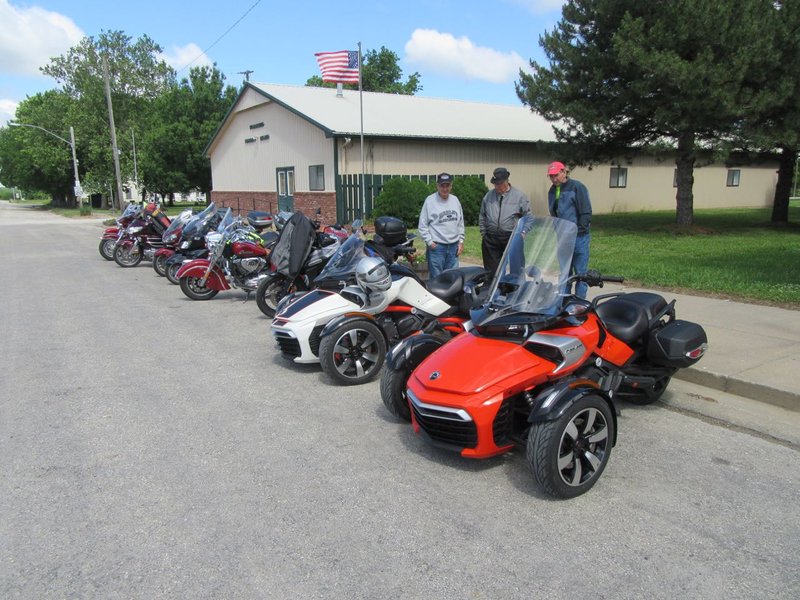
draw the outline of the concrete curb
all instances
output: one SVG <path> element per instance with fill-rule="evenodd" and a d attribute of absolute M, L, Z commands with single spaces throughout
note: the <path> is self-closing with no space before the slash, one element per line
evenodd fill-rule
<path fill-rule="evenodd" d="M 800 412 L 800 394 L 787 391 L 761 384 L 748 381 L 727 375 L 715 373 L 697 368 L 680 369 L 673 377 L 687 382 L 757 401 L 766 403 L 790 410 Z"/>

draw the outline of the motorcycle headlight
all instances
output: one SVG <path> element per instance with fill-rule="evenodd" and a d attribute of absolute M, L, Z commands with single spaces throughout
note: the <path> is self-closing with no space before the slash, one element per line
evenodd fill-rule
<path fill-rule="evenodd" d="M 180 246 L 181 249 L 185 249 L 189 248 L 190 244 L 190 242 L 189 241 L 185 241 L 181 243 Z"/>
<path fill-rule="evenodd" d="M 129 227 L 126 231 L 130 234 L 134 234 L 140 232 L 142 229 L 141 225 L 136 227 Z"/>
<path fill-rule="evenodd" d="M 177 237 L 177 235 L 175 234 L 169 234 L 164 241 L 166 243 L 173 243 L 176 241 Z"/>

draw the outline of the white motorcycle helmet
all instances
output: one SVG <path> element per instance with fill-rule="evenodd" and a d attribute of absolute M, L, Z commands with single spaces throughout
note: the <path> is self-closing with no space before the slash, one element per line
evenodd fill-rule
<path fill-rule="evenodd" d="M 385 292 L 390 288 L 392 283 L 391 274 L 388 267 L 384 261 L 377 257 L 365 257 L 358 262 L 356 268 L 356 280 L 358 284 L 365 292 L 370 293 Z"/>

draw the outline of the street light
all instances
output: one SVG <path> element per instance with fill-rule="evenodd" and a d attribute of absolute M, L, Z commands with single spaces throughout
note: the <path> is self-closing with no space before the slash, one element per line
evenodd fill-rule
<path fill-rule="evenodd" d="M 80 183 L 78 169 L 78 163 L 76 155 L 76 150 L 74 134 L 74 130 L 72 126 L 69 127 L 71 141 L 60 136 L 51 131 L 39 126 L 31 124 L 18 123 L 9 121 L 8 124 L 11 126 L 18 126 L 34 128 L 42 131 L 66 143 L 71 147 L 74 170 L 75 185 L 74 192 L 79 201 L 79 206 L 81 210 L 83 207 L 83 191 Z"/>

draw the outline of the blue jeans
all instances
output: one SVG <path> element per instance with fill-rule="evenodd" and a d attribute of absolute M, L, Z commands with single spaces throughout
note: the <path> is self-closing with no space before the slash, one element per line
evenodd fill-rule
<path fill-rule="evenodd" d="M 576 239 L 571 268 L 571 274 L 579 274 L 584 273 L 588 270 L 590 242 L 590 233 L 578 235 Z M 586 298 L 588 291 L 588 285 L 584 282 L 577 282 L 575 285 L 575 295 L 581 298 Z"/>
<path fill-rule="evenodd" d="M 458 243 L 446 244 L 437 242 L 434 250 L 429 247 L 426 250 L 426 259 L 428 263 L 429 275 L 429 279 L 438 276 L 442 271 L 453 268 L 458 267 L 458 257 L 457 253 L 458 247 Z"/>

